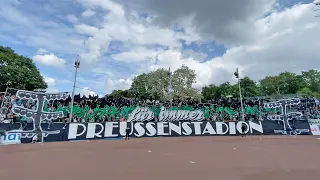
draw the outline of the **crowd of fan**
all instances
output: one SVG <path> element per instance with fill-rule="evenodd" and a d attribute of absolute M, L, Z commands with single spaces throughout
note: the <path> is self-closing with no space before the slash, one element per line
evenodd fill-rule
<path fill-rule="evenodd" d="M 106 97 L 100 98 L 94 96 L 84 97 L 86 96 L 75 95 L 73 111 L 73 120 L 70 121 L 69 117 L 71 106 L 71 96 L 65 100 L 58 100 L 45 102 L 43 111 L 50 112 L 62 111 L 64 115 L 64 119 L 57 119 L 58 122 L 93 122 L 116 121 L 125 121 L 128 117 L 128 116 L 137 106 L 148 107 L 155 113 L 155 120 L 157 120 L 157 116 L 162 106 L 167 108 L 171 108 L 171 104 L 168 100 L 163 102 L 152 100 L 141 101 L 134 99 Z M 172 110 L 191 110 L 199 109 L 203 110 L 206 119 L 209 120 L 221 121 L 228 120 L 237 120 L 241 119 L 241 103 L 239 99 L 235 98 L 222 98 L 220 99 L 206 101 L 202 100 L 198 101 L 190 99 L 184 100 L 174 99 L 172 105 Z M 275 99 L 259 97 L 261 98 L 248 98 L 243 100 L 244 108 L 244 116 L 246 120 L 258 119 L 261 120 L 265 120 L 268 114 L 277 114 L 282 113 L 280 108 L 269 109 L 264 107 L 265 103 L 276 101 Z M 33 110 L 37 110 L 37 105 L 36 101 L 18 99 L 13 94 L 12 96 L 4 98 L 0 95 L 0 101 L 3 105 L 0 116 L 0 122 L 32 121 L 25 117 L 21 117 L 12 113 L 11 108 L 15 105 L 24 107 Z M 316 98 L 300 98 L 300 103 L 297 105 L 287 106 L 286 112 L 294 111 L 302 112 L 305 118 L 316 119 L 320 119 L 319 102 Z"/>

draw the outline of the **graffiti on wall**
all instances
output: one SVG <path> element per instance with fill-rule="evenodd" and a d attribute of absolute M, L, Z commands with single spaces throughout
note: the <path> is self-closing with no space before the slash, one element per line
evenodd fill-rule
<path fill-rule="evenodd" d="M 305 120 L 306 122 L 306 119 L 302 118 L 303 114 L 302 113 L 297 111 L 287 112 L 288 107 L 291 106 L 298 105 L 301 103 L 299 98 L 293 98 L 289 99 L 285 99 L 267 103 L 265 103 L 263 107 L 272 109 L 275 108 L 280 108 L 280 114 L 271 114 L 267 115 L 267 120 L 276 121 L 283 123 L 283 129 L 273 131 L 277 134 L 286 134 L 289 132 L 287 131 L 292 131 L 292 127 L 297 120 Z M 296 134 L 300 134 L 304 132 L 309 132 L 309 129 L 296 129 L 295 132 Z"/>
<path fill-rule="evenodd" d="M 40 131 L 43 136 L 46 137 L 51 134 L 59 134 L 60 130 L 49 131 L 47 127 L 47 129 L 43 129 L 41 125 L 43 121 L 50 122 L 56 119 L 64 117 L 62 112 L 44 112 L 43 109 L 45 101 L 56 100 L 63 100 L 67 99 L 68 95 L 68 93 L 49 94 L 49 93 L 34 92 L 30 91 L 19 90 L 18 92 L 17 90 L 16 96 L 20 99 L 26 100 L 30 100 L 36 102 L 36 108 L 37 109 L 33 110 L 23 107 L 21 107 L 16 105 L 12 107 L 12 112 L 16 114 L 21 116 L 25 116 L 33 121 L 33 128 L 30 130 L 22 130 L 18 132 L 21 133 L 21 137 L 24 138 L 30 138 L 34 136 L 35 136 L 36 132 Z M 13 130 L 13 132 L 17 132 L 17 130 Z"/>

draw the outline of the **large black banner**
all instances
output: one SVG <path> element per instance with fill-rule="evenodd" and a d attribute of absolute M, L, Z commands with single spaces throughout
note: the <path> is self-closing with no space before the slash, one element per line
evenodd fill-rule
<path fill-rule="evenodd" d="M 89 123 L 70 123 L 72 124 L 54 123 L 48 124 L 44 123 L 40 125 L 44 131 L 56 131 L 56 134 L 48 134 L 44 135 L 44 141 L 47 142 L 59 141 L 80 140 L 124 137 L 126 128 L 129 125 L 131 132 L 131 137 L 150 137 L 165 136 L 169 137 L 184 136 L 235 136 L 241 134 L 241 127 L 244 126 L 248 135 L 268 135 L 287 134 L 292 129 L 286 129 L 286 127 L 295 127 L 297 135 L 307 135 L 311 134 L 309 122 L 305 120 L 295 120 L 294 125 L 290 123 L 289 125 L 282 123 L 285 121 L 273 121 L 267 120 L 261 121 L 256 120 L 252 121 L 225 122 L 205 121 L 198 121 L 188 122 L 184 121 L 164 122 L 134 122 L 130 123 L 124 122 Z M 21 133 L 21 142 L 26 143 L 31 142 L 32 138 L 36 133 L 29 131 L 33 129 L 33 125 L 31 122 L 21 130 L 17 130 L 23 127 L 19 124 L 0 124 L 0 129 L 3 129 L 9 132 L 16 132 Z"/>
<path fill-rule="evenodd" d="M 12 123 L 0 123 L 0 129 L 3 129 L 9 133 L 17 133 L 21 134 L 21 143 L 30 143 L 32 140 L 33 136 L 37 135 L 35 134 L 37 133 L 33 132 L 34 127 L 33 123 L 24 124 L 18 123 L 10 124 Z M 68 140 L 67 135 L 68 137 L 68 125 L 66 125 L 62 123 L 49 123 L 51 124 L 46 123 L 42 123 L 41 126 L 44 132 L 49 131 L 53 131 L 57 132 L 55 134 L 51 134 L 43 133 L 45 137 L 43 137 L 45 142 L 64 141 Z"/>
<path fill-rule="evenodd" d="M 169 136 L 203 136 L 226 135 L 239 135 L 241 132 L 241 128 L 244 124 L 247 133 L 252 134 L 263 134 L 263 128 L 261 122 L 230 122 L 226 123 L 222 122 L 204 121 L 199 122 L 137 122 L 131 123 L 121 122 L 93 123 L 86 124 L 78 123 L 74 123 L 70 124 L 69 128 L 68 137 L 69 140 L 75 139 L 79 140 L 86 139 L 113 138 L 121 137 L 125 136 L 125 132 L 127 125 L 130 126 L 131 132 L 131 136 L 136 137 L 146 137 Z"/>

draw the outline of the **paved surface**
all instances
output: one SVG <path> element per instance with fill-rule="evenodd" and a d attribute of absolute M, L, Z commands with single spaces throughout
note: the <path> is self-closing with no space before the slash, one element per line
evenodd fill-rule
<path fill-rule="evenodd" d="M 295 137 L 285 136 L 252 136 L 247 138 L 235 137 L 191 137 L 169 138 L 148 138 L 116 141 L 103 140 L 86 142 L 70 142 L 0 146 L 0 180 L 126 180 L 211 180 L 320 180 L 320 140 L 313 136 L 299 136 Z"/>

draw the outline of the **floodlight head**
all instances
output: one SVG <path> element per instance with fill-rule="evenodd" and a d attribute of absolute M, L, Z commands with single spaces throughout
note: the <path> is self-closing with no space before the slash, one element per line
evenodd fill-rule
<path fill-rule="evenodd" d="M 76 61 L 75 62 L 75 68 L 79 68 L 80 66 L 80 61 L 78 60 Z"/>
<path fill-rule="evenodd" d="M 239 74 L 236 72 L 235 71 L 234 76 L 237 78 L 239 78 Z"/>

